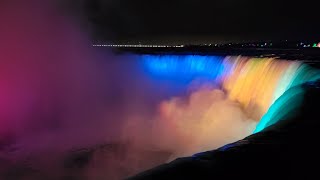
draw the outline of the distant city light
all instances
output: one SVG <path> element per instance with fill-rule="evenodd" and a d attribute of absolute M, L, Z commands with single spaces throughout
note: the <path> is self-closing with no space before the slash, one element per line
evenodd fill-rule
<path fill-rule="evenodd" d="M 320 48 L 320 42 L 316 43 L 301 42 L 300 40 L 300 42 L 286 43 L 284 46 L 282 43 L 282 45 L 276 42 L 271 42 L 251 43 L 238 43 L 214 44 L 198 44 L 199 47 L 200 46 L 207 46 L 214 47 L 212 46 L 219 47 L 227 47 L 225 46 L 234 47 L 253 47 L 270 48 L 274 46 L 277 47 L 290 47 L 305 48 L 309 48 L 311 47 L 316 48 Z M 98 47 L 104 47 L 123 48 L 181 48 L 191 46 L 197 46 L 197 45 L 160 45 L 152 44 L 154 45 L 146 44 L 94 44 L 91 46 Z"/>

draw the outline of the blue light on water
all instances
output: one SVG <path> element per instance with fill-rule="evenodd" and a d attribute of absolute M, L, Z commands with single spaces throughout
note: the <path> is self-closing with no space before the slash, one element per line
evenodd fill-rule
<path fill-rule="evenodd" d="M 184 80 L 188 81 L 192 80 L 196 78 L 204 78 L 214 80 L 219 78 L 225 73 L 226 69 L 223 63 L 223 57 L 213 56 L 188 55 L 187 55 L 142 55 L 142 59 L 145 67 L 148 72 L 153 75 L 162 78 L 166 78 L 174 80 Z"/>

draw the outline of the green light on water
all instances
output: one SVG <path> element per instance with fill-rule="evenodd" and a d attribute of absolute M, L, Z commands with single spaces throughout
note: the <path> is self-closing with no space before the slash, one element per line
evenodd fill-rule
<path fill-rule="evenodd" d="M 270 126 L 282 120 L 288 119 L 298 113 L 301 104 L 303 99 L 304 90 L 301 86 L 297 86 L 290 89 L 286 92 L 272 105 L 268 111 L 262 118 L 255 130 L 254 133 L 257 133 Z"/>
<path fill-rule="evenodd" d="M 317 43 L 315 43 L 314 42 L 313 47 L 317 47 Z"/>
<path fill-rule="evenodd" d="M 279 82 L 278 89 L 275 93 L 275 97 L 278 98 L 272 105 L 267 112 L 262 118 L 258 124 L 254 133 L 257 133 L 270 126 L 282 120 L 288 119 L 298 113 L 304 96 L 304 89 L 300 86 L 306 82 L 315 81 L 320 79 L 320 75 L 319 71 L 307 65 L 303 64 L 296 64 L 295 66 L 291 66 L 288 70 L 286 74 L 284 74 L 282 79 Z M 291 74 L 294 72 L 294 75 Z"/>

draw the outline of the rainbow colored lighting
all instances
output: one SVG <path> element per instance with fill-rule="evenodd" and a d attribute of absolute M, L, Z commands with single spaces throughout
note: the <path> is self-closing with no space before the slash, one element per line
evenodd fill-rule
<path fill-rule="evenodd" d="M 142 58 L 145 66 L 148 72 L 161 78 L 186 80 L 189 82 L 198 78 L 206 78 L 211 81 L 206 82 L 220 84 L 220 87 L 228 93 L 228 98 L 234 101 L 241 103 L 243 110 L 247 113 L 249 117 L 259 122 L 256 128 L 255 133 L 264 129 L 270 125 L 275 123 L 287 114 L 297 109 L 297 105 L 302 100 L 298 98 L 294 98 L 302 93 L 301 89 L 295 87 L 309 81 L 314 81 L 320 78 L 320 74 L 318 70 L 312 68 L 298 61 L 278 60 L 270 58 L 261 58 L 233 57 L 202 56 L 197 55 L 143 55 Z"/>

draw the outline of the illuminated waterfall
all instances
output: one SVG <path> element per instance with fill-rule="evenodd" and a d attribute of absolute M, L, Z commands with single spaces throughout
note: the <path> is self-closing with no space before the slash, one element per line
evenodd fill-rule
<path fill-rule="evenodd" d="M 143 55 L 142 58 L 148 72 L 160 78 L 167 78 L 173 80 L 177 80 L 189 83 L 198 78 L 206 79 L 206 83 L 218 84 L 221 89 L 227 92 L 228 98 L 233 101 L 240 103 L 248 116 L 258 122 L 263 119 L 257 126 L 256 132 L 263 130 L 271 119 L 275 115 L 276 109 L 285 103 L 290 102 L 288 98 L 300 93 L 295 92 L 280 98 L 283 94 L 291 88 L 309 81 L 313 81 L 320 78 L 320 73 L 315 69 L 298 61 L 280 60 L 268 58 L 229 57 L 206 56 L 196 55 Z M 275 103 L 278 98 L 280 100 Z M 271 109 L 271 104 L 274 104 Z"/>

